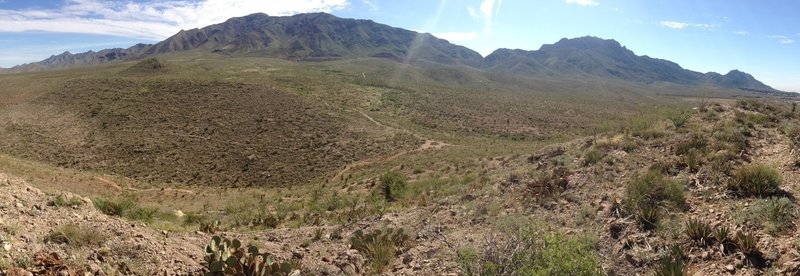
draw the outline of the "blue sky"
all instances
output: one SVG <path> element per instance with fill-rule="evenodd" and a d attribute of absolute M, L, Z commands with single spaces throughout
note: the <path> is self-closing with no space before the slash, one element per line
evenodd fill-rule
<path fill-rule="evenodd" d="M 403 0 L 133 0 L 0 0 L 0 68 L 40 60 L 65 51 L 77 52 L 115 47 L 128 47 L 137 43 L 154 43 L 182 29 L 200 27 L 256 12 L 264 12 L 271 15 L 288 15 L 303 12 L 329 12 L 341 17 L 367 19 L 402 28 L 433 34 L 487 55 L 497 48 L 516 48 L 533 50 L 561 39 L 589 35 L 616 40 L 638 54 L 675 61 L 685 68 L 702 72 L 713 71 L 724 73 L 735 68 L 752 74 L 757 78 L 778 89 L 800 92 L 800 15 L 800 2 L 789 0 L 726 0 L 692 1 L 680 0 Z"/>

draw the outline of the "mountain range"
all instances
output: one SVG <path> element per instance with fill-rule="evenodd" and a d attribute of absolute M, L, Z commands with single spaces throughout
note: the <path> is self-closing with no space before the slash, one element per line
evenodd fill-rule
<path fill-rule="evenodd" d="M 499 49 L 485 57 L 474 51 L 428 34 L 397 28 L 367 20 L 345 19 L 324 13 L 302 14 L 278 17 L 258 13 L 242 17 L 232 18 L 225 22 L 198 29 L 184 30 L 154 45 L 138 44 L 126 49 L 111 49 L 74 54 L 66 52 L 41 61 L 17 66 L 9 69 L 0 69 L 0 73 L 29 72 L 144 58 L 161 54 L 188 51 L 199 51 L 211 54 L 264 56 L 296 60 L 322 60 L 373 57 L 390 59 L 399 62 L 417 64 L 430 63 L 469 67 L 495 73 L 513 74 L 536 78 L 583 78 L 610 79 L 647 84 L 666 83 L 694 86 L 709 86 L 767 92 L 773 92 L 777 90 L 757 80 L 751 75 L 734 69 L 724 75 L 715 72 L 703 73 L 688 70 L 671 61 L 644 56 L 639 56 L 616 41 L 587 36 L 573 39 L 563 39 L 553 44 L 543 45 L 539 50 Z"/>

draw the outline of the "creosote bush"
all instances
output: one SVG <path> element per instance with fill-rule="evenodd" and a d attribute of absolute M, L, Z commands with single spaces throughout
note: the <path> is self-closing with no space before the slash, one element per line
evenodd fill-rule
<path fill-rule="evenodd" d="M 762 197 L 772 195 L 779 191 L 779 187 L 782 181 L 781 177 L 778 171 L 771 167 L 761 164 L 752 164 L 741 167 L 734 176 L 733 180 L 729 183 L 728 188 L 732 191 L 744 196 L 755 196 Z"/>

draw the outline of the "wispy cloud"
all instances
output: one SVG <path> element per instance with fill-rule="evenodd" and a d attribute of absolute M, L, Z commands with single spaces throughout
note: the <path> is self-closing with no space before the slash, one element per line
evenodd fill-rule
<path fill-rule="evenodd" d="M 460 42 L 472 40 L 479 38 L 480 34 L 476 32 L 437 32 L 431 34 L 435 36 L 447 40 L 451 42 Z"/>
<path fill-rule="evenodd" d="M 675 21 L 660 21 L 659 23 L 661 26 L 673 29 L 678 29 L 697 28 L 711 31 L 719 28 L 722 24 L 717 24 L 695 23 L 691 23 Z"/>
<path fill-rule="evenodd" d="M 791 44 L 795 42 L 795 40 L 783 35 L 769 35 L 766 37 L 777 40 L 779 43 L 784 44 Z"/>
<path fill-rule="evenodd" d="M 365 5 L 370 8 L 370 10 L 374 11 L 378 11 L 379 9 L 378 5 L 377 4 L 374 0 L 362 0 Z"/>
<path fill-rule="evenodd" d="M 741 35 L 741 36 L 745 36 L 749 35 L 749 32 L 747 31 L 737 31 L 735 32 L 734 33 L 734 34 Z"/>
<path fill-rule="evenodd" d="M 568 4 L 575 4 L 583 6 L 595 6 L 599 5 L 599 2 L 594 0 L 566 0 L 564 1 Z"/>
<path fill-rule="evenodd" d="M 660 24 L 661 25 L 668 28 L 677 29 L 684 29 L 688 27 L 689 25 L 688 23 L 672 21 L 661 21 Z"/>
<path fill-rule="evenodd" d="M 467 6 L 467 10 L 471 17 L 485 21 L 484 22 L 484 33 L 491 33 L 492 28 L 495 24 L 495 19 L 498 14 L 502 4 L 502 0 L 483 0 L 477 9 L 471 6 Z"/>
<path fill-rule="evenodd" d="M 21 32 L 36 31 L 78 33 L 110 35 L 156 40 L 164 39 L 182 29 L 190 29 L 222 22 L 229 18 L 260 12 L 272 15 L 288 15 L 305 12 L 328 12 L 345 8 L 349 5 L 349 0 L 204 0 L 196 1 L 174 0 L 149 0 L 145 2 L 102 0 L 66 0 L 61 7 L 53 9 L 34 9 L 18 10 L 0 9 L 0 32 Z"/>

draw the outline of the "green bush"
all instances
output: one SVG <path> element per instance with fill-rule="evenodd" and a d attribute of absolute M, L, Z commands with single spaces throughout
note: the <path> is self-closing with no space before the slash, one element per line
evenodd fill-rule
<path fill-rule="evenodd" d="M 634 175 L 625 187 L 626 197 L 626 204 L 629 208 L 636 209 L 637 206 L 660 206 L 678 208 L 683 209 L 685 205 L 684 187 L 679 181 L 673 180 L 663 175 L 659 172 L 654 170 L 650 170 L 643 175 Z"/>
<path fill-rule="evenodd" d="M 598 257 L 595 252 L 595 241 L 585 237 L 569 237 L 556 233 L 545 231 L 541 225 L 522 219 L 516 219 L 512 222 L 501 226 L 497 232 L 487 235 L 487 244 L 480 250 L 465 248 L 458 250 L 458 258 L 463 274 L 468 275 L 603 275 Z"/>
<path fill-rule="evenodd" d="M 775 234 L 783 232 L 791 227 L 797 215 L 794 205 L 788 198 L 782 197 L 778 198 L 763 199 L 756 202 L 750 207 L 746 211 L 742 219 L 761 224 L 768 232 Z"/>
<path fill-rule="evenodd" d="M 116 216 L 122 217 L 131 210 L 138 207 L 138 203 L 132 199 L 125 197 L 121 198 L 113 199 L 101 198 L 97 198 L 92 201 L 96 209 L 107 215 Z"/>
<path fill-rule="evenodd" d="M 729 183 L 728 188 L 732 191 L 744 196 L 756 196 L 760 197 L 772 195 L 779 191 L 782 180 L 778 171 L 771 167 L 761 164 L 752 164 L 740 168 L 736 173 L 732 181 Z"/>
<path fill-rule="evenodd" d="M 662 174 L 656 170 L 650 170 L 643 175 L 634 175 L 630 181 L 626 184 L 625 197 L 625 204 L 628 210 L 633 212 L 644 229 L 652 229 L 657 221 L 660 213 L 659 209 L 663 208 L 684 209 L 685 205 L 684 186 L 678 181 L 672 180 Z"/>
<path fill-rule="evenodd" d="M 107 215 L 123 217 L 128 219 L 140 221 L 149 223 L 150 222 L 157 218 L 170 219 L 175 215 L 162 212 L 156 208 L 140 207 L 137 201 L 131 198 L 125 197 L 117 198 L 112 199 L 104 198 L 97 198 L 92 201 L 96 209 Z"/>
<path fill-rule="evenodd" d="M 604 156 L 604 154 L 596 149 L 592 149 L 588 151 L 584 154 L 583 166 L 588 166 L 596 163 L 600 161 Z"/>
<path fill-rule="evenodd" d="M 388 172 L 380 177 L 381 185 L 381 193 L 384 197 L 387 202 L 391 202 L 396 200 L 398 196 L 405 190 L 406 181 L 404 176 L 396 172 Z"/>
<path fill-rule="evenodd" d="M 69 207 L 80 206 L 84 204 L 83 200 L 82 200 L 78 197 L 72 196 L 74 197 L 67 197 L 62 194 L 60 194 L 54 198 L 52 202 L 54 206 L 59 207 Z"/>

